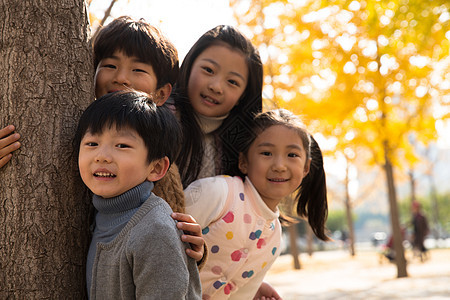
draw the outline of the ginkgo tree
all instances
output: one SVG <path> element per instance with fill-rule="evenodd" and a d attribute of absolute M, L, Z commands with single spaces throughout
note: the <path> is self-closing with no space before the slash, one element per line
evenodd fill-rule
<path fill-rule="evenodd" d="M 369 163 L 382 167 L 385 172 L 391 219 L 392 230 L 397 258 L 398 277 L 407 277 L 406 264 L 398 215 L 394 172 L 417 158 L 407 136 L 413 132 L 416 138 L 425 144 L 436 139 L 435 120 L 448 117 L 449 101 L 447 95 L 449 90 L 448 77 L 444 71 L 436 76 L 436 70 L 440 68 L 448 55 L 450 34 L 449 27 L 449 4 L 445 1 L 411 0 L 347 1 L 246 0 L 231 0 L 239 25 L 259 48 L 265 64 L 265 87 L 264 94 L 275 106 L 284 107 L 302 115 L 312 131 L 319 131 L 327 137 L 338 136 L 356 144 L 358 149 L 368 151 L 372 154 Z M 336 145 L 336 151 L 343 152 L 348 145 L 342 144 Z"/>

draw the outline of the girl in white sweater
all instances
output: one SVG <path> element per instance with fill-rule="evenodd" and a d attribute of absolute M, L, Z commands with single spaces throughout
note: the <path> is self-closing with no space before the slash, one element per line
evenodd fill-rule
<path fill-rule="evenodd" d="M 210 250 L 210 254 L 205 266 L 200 273 L 202 284 L 203 299 L 253 299 L 268 269 L 280 253 L 281 227 L 279 220 L 278 204 L 286 197 L 294 193 L 297 201 L 296 211 L 298 216 L 307 218 L 315 234 L 322 240 L 327 240 L 324 226 L 327 215 L 326 187 L 322 156 L 320 150 L 315 142 L 305 129 L 299 118 L 286 110 L 282 109 L 259 114 L 255 117 L 253 129 L 254 136 L 249 138 L 250 142 L 239 157 L 239 169 L 245 176 L 244 180 L 240 177 L 219 176 L 206 178 L 195 181 L 185 190 L 186 200 L 186 212 L 192 215 L 202 227 L 205 240 Z"/>

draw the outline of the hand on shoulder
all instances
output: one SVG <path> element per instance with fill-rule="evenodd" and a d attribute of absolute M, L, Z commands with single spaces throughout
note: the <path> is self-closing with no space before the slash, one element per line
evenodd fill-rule
<path fill-rule="evenodd" d="M 202 231 L 201 227 L 195 220 L 191 215 L 180 213 L 172 213 L 172 218 L 176 220 L 178 229 L 183 230 L 182 241 L 190 243 L 192 249 L 186 249 L 186 254 L 200 263 L 204 255 L 204 246 L 205 242 L 202 235 Z"/>

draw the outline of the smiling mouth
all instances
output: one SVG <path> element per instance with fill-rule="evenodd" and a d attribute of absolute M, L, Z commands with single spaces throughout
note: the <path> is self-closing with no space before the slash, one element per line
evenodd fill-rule
<path fill-rule="evenodd" d="M 107 178 L 115 178 L 116 176 L 115 174 L 103 172 L 96 172 L 95 174 L 94 172 L 94 177 Z"/>
<path fill-rule="evenodd" d="M 273 179 L 268 179 L 269 181 L 274 182 L 284 182 L 288 181 L 288 179 L 276 178 L 271 178 Z"/>
<path fill-rule="evenodd" d="M 220 103 L 216 100 L 204 95 L 201 95 L 201 96 L 203 99 L 204 100 L 212 104 L 218 104 Z"/>

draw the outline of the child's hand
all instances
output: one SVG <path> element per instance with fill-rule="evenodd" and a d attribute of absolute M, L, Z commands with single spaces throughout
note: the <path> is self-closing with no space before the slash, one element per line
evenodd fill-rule
<path fill-rule="evenodd" d="M 16 141 L 21 137 L 18 133 L 10 134 L 14 132 L 15 128 L 12 124 L 2 129 L 0 129 L 0 168 L 4 166 L 11 158 L 12 156 L 11 152 L 15 151 L 16 150 L 20 147 L 20 143 Z"/>
<path fill-rule="evenodd" d="M 282 300 L 281 296 L 279 295 L 271 285 L 266 282 L 262 282 L 256 294 L 253 299 L 254 300 Z"/>
<path fill-rule="evenodd" d="M 195 220 L 191 215 L 180 213 L 172 213 L 172 218 L 178 221 L 177 226 L 180 229 L 186 234 L 182 235 L 182 240 L 191 244 L 191 249 L 186 249 L 187 255 L 194 259 L 198 262 L 203 258 L 204 252 L 204 246 L 205 242 L 202 236 L 202 231 L 201 227 Z"/>

